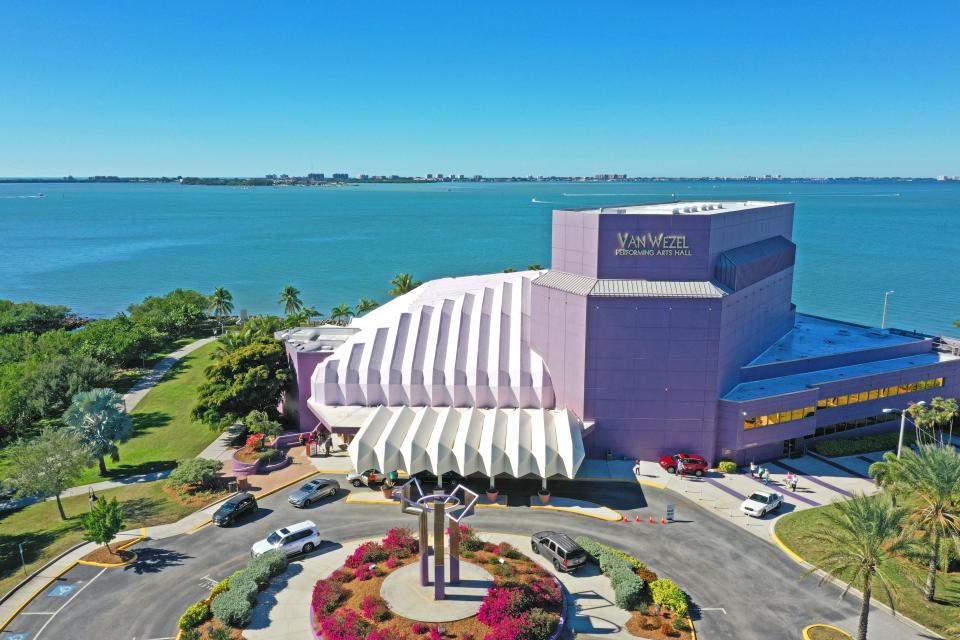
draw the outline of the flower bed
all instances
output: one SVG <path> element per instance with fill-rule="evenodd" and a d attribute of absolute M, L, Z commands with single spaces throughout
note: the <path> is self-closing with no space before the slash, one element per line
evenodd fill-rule
<path fill-rule="evenodd" d="M 257 450 L 254 445 L 248 445 L 234 452 L 232 459 L 232 472 L 236 475 L 266 474 L 288 466 L 292 461 L 284 449 L 267 447 Z"/>
<path fill-rule="evenodd" d="M 429 624 L 401 617 L 391 612 L 379 594 L 382 583 L 392 571 L 416 561 L 417 543 L 406 529 L 391 529 L 382 541 L 365 543 L 356 548 L 341 567 L 315 584 L 311 606 L 311 621 L 316 637 L 323 640 L 454 640 L 552 640 L 559 632 L 564 611 L 564 600 L 560 583 L 544 569 L 505 542 L 497 545 L 480 541 L 470 529 L 461 525 L 462 561 L 486 566 L 494 576 L 494 584 L 487 592 L 476 615 L 457 621 Z"/>
<path fill-rule="evenodd" d="M 688 640 L 691 636 L 688 615 L 689 604 L 688 596 L 670 579 L 661 579 L 640 560 L 618 549 L 599 543 L 589 537 L 579 537 L 575 539 L 609 579 L 614 590 L 617 606 L 632 613 L 626 627 L 631 634 L 652 640 L 677 639 Z"/>

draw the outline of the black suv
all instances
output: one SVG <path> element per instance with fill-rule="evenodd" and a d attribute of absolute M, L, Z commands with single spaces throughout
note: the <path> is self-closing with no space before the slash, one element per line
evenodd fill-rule
<path fill-rule="evenodd" d="M 534 553 L 538 553 L 551 561 L 555 569 L 559 571 L 571 572 L 586 562 L 587 557 L 584 549 L 566 534 L 549 531 L 542 531 L 533 534 L 531 538 L 531 547 Z"/>
<path fill-rule="evenodd" d="M 218 526 L 227 526 L 232 524 L 240 517 L 257 512 L 258 506 L 255 497 L 248 493 L 238 493 L 225 501 L 216 511 L 212 517 L 213 523 Z"/>

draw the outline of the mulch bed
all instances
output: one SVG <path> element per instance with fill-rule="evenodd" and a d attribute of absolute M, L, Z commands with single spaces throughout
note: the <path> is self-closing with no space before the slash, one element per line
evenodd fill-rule
<path fill-rule="evenodd" d="M 689 640 L 691 636 L 690 630 L 680 631 L 673 629 L 672 624 L 675 618 L 671 612 L 665 610 L 658 613 L 652 605 L 643 611 L 633 611 L 626 625 L 627 631 L 634 635 L 651 640 Z"/>
<path fill-rule="evenodd" d="M 209 505 L 232 494 L 228 489 L 223 489 L 212 491 L 199 491 L 190 493 L 177 491 L 175 488 L 165 483 L 162 489 L 170 498 L 178 504 L 198 509 Z"/>
<path fill-rule="evenodd" d="M 118 550 L 115 545 L 110 552 L 106 546 L 102 546 L 84 556 L 81 560 L 89 562 L 93 562 L 107 564 L 116 564 L 125 563 L 131 561 L 136 555 L 133 551 L 123 550 Z"/>
<path fill-rule="evenodd" d="M 207 622 L 201 624 L 197 629 L 200 633 L 199 637 L 203 640 L 210 640 L 210 631 L 219 628 L 227 628 L 231 630 L 230 640 L 245 640 L 241 629 L 232 629 L 223 624 L 215 618 L 213 618 Z"/>

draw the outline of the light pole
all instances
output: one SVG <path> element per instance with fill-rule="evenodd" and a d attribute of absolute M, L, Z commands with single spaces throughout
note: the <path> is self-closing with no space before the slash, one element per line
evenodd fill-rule
<path fill-rule="evenodd" d="M 885 408 L 881 411 L 886 414 L 893 413 L 900 413 L 901 418 L 898 442 L 896 455 L 898 459 L 901 457 L 902 448 L 906 423 L 907 421 L 907 410 L 905 409 Z M 914 404 L 913 406 L 920 406 L 925 405 L 925 401 L 921 401 Z M 916 425 L 911 421 L 912 424 Z"/>
<path fill-rule="evenodd" d="M 892 290 L 884 292 L 884 299 L 882 317 L 880 328 L 882 329 L 885 328 L 886 317 L 887 311 L 888 297 L 896 292 Z"/>

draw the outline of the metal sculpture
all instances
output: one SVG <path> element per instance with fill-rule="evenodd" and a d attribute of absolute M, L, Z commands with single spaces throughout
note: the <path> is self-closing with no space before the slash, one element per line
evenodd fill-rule
<path fill-rule="evenodd" d="M 412 478 L 398 488 L 402 513 L 417 516 L 418 520 L 420 582 L 422 586 L 429 586 L 429 558 L 430 554 L 428 513 L 433 513 L 434 545 L 434 600 L 445 600 L 445 561 L 444 544 L 446 524 L 450 521 L 450 573 L 449 584 L 459 584 L 460 536 L 459 526 L 462 519 L 471 514 L 479 495 L 462 485 L 458 485 L 449 493 L 445 493 L 440 489 L 430 494 L 425 494 L 417 478 Z"/>

